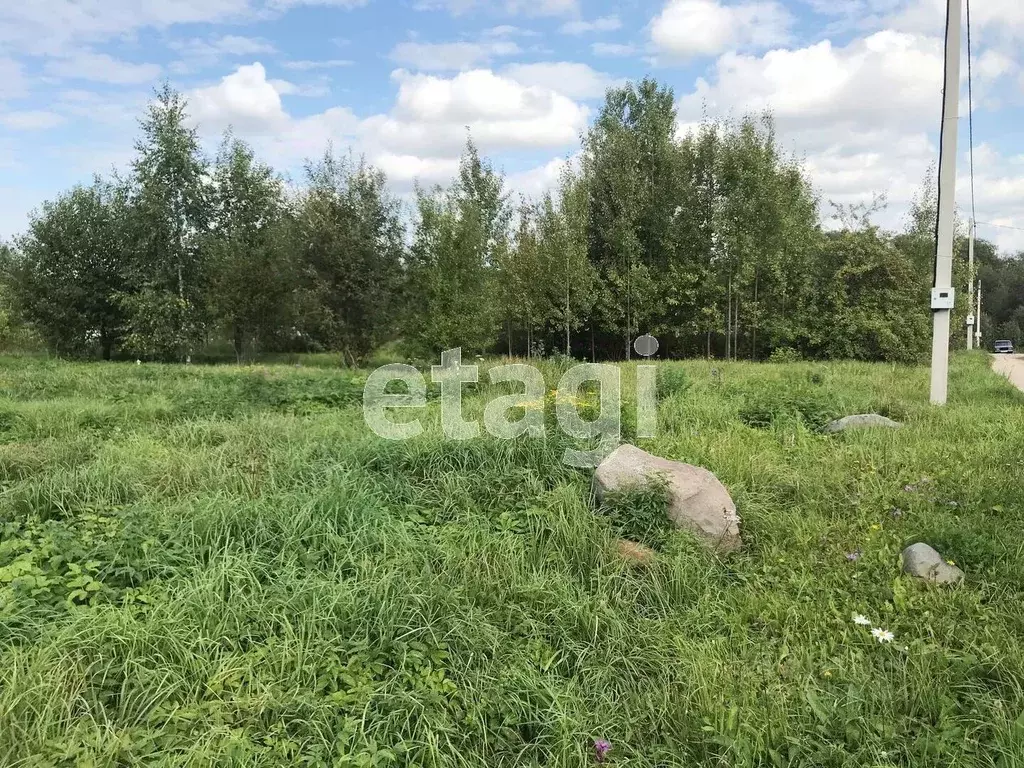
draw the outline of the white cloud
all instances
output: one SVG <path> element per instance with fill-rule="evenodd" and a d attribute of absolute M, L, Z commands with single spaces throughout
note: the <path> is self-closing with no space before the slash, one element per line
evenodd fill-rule
<path fill-rule="evenodd" d="M 400 85 L 395 107 L 390 114 L 371 117 L 364 124 L 364 133 L 369 141 L 395 153 L 437 157 L 457 157 L 465 144 L 467 129 L 483 152 L 517 149 L 568 146 L 576 142 L 588 119 L 588 109 L 567 97 L 548 88 L 524 85 L 488 70 L 475 70 L 461 73 L 450 79 L 427 75 L 414 75 L 400 70 L 392 75 Z"/>
<path fill-rule="evenodd" d="M 275 10 L 286 10 L 297 7 L 304 6 L 336 7 L 341 8 L 351 8 L 364 6 L 369 0 L 269 0 L 268 7 Z"/>
<path fill-rule="evenodd" d="M 713 82 L 699 78 L 695 91 L 681 100 L 684 111 L 699 115 L 704 102 L 713 107 L 749 111 L 773 110 L 780 123 L 811 124 L 852 122 L 857 125 L 874 126 L 882 119 L 889 125 L 909 125 L 925 129 L 939 108 L 943 65 L 941 42 L 933 38 L 887 31 L 882 31 L 838 49 L 827 40 L 801 49 L 777 49 L 758 57 L 733 53 L 722 55 L 712 69 Z"/>
<path fill-rule="evenodd" d="M 311 90 L 317 86 L 300 86 L 282 79 L 268 79 L 264 66 L 257 62 L 242 66 L 215 85 L 195 90 L 187 95 L 192 120 L 207 139 L 215 140 L 229 125 L 238 136 L 251 142 L 259 154 L 282 171 L 295 170 L 305 159 L 319 157 L 331 143 L 339 149 L 352 146 L 359 151 L 360 121 L 348 108 L 332 107 L 320 113 L 300 118 L 288 114 L 281 101 L 281 95 L 322 95 Z"/>
<path fill-rule="evenodd" d="M 27 82 L 24 76 L 22 66 L 18 61 L 5 57 L 0 57 L 0 100 L 12 98 L 19 98 L 27 93 Z"/>
<path fill-rule="evenodd" d="M 174 41 L 169 45 L 172 49 L 177 51 L 191 63 L 202 65 L 214 64 L 226 57 L 249 56 L 268 53 L 273 53 L 277 50 L 271 43 L 263 39 L 234 35 L 225 35 L 218 38 L 206 39 L 194 38 L 187 40 Z"/>
<path fill-rule="evenodd" d="M 763 48 L 783 42 L 788 38 L 789 14 L 781 5 L 772 1 L 758 1 L 726 6 L 716 0 L 670 0 L 650 25 L 651 40 L 658 49 L 670 55 L 683 56 L 713 55 L 736 48 Z"/>
<path fill-rule="evenodd" d="M 936 37 L 885 30 L 839 47 L 825 41 L 799 49 L 773 50 L 760 57 L 728 53 L 717 59 L 707 79 L 700 79 L 691 93 L 682 96 L 678 103 L 681 124 L 691 126 L 700 120 L 705 107 L 715 117 L 772 109 L 781 145 L 800 156 L 823 201 L 822 214 L 829 217 L 828 200 L 846 204 L 870 201 L 875 193 L 886 193 L 891 207 L 877 218 L 883 226 L 901 227 L 908 202 L 914 197 L 929 166 L 937 160 L 937 133 L 942 84 L 942 41 Z M 976 155 L 976 183 L 979 220 L 1006 223 L 1016 220 L 1024 226 L 1019 214 L 1024 197 L 1024 158 L 1010 158 L 980 147 Z M 962 209 L 970 203 L 966 159 L 966 133 L 962 130 L 957 202 Z M 985 232 L 1003 247 L 1015 247 L 1011 229 Z M 1001 72 L 1006 63 L 992 69 Z"/>
<path fill-rule="evenodd" d="M 517 64 L 511 65 L 503 70 L 504 75 L 525 86 L 548 87 L 572 99 L 589 99 L 603 96 L 608 88 L 620 82 L 605 73 L 597 72 L 586 64 L 567 62 L 544 62 L 528 64 Z"/>
<path fill-rule="evenodd" d="M 290 121 L 282 106 L 279 91 L 267 80 L 265 68 L 259 63 L 241 66 L 233 73 L 223 78 L 219 84 L 194 90 L 188 96 L 191 118 L 205 130 L 219 131 L 231 126 L 240 132 L 249 134 L 272 133 L 286 127 Z"/>
<path fill-rule="evenodd" d="M 176 25 L 248 22 L 275 18 L 292 9 L 302 6 L 349 8 L 363 5 L 369 0 L 4 0 L 0 5 L 0 50 L 10 50 L 33 54 L 59 55 L 64 51 L 87 44 L 94 44 L 133 34 L 143 29 L 165 30 Z"/>
<path fill-rule="evenodd" d="M 248 0 L 117 0 L 83 2 L 79 0 L 33 0 L 0 3 L 0 46 L 29 53 L 57 55 L 82 43 L 100 42 L 147 27 L 163 29 L 176 24 L 226 21 L 251 16 L 253 12 Z"/>
<path fill-rule="evenodd" d="M 1016 63 L 1010 56 L 992 49 L 986 51 L 973 63 L 973 70 L 981 78 L 987 80 L 995 80 L 1018 69 Z"/>
<path fill-rule="evenodd" d="M 460 15 L 473 10 L 489 10 L 493 12 L 503 12 L 510 15 L 519 15 L 535 17 L 553 17 L 579 14 L 579 0 L 418 0 L 414 7 L 418 10 L 446 10 L 454 15 Z"/>
<path fill-rule="evenodd" d="M 976 33 L 984 31 L 990 43 L 995 39 L 1009 41 L 1024 38 L 1024 5 L 1018 0 L 988 0 L 974 3 L 971 9 L 971 29 Z M 911 0 L 885 18 L 885 24 L 897 29 L 937 35 L 942 33 L 945 20 L 946 0 Z M 962 24 L 966 21 L 962 12 Z"/>
<path fill-rule="evenodd" d="M 556 189 L 562 174 L 566 167 L 575 163 L 576 157 L 567 160 L 561 157 L 556 157 L 541 165 L 524 171 L 508 175 L 506 179 L 506 187 L 513 192 L 531 200 L 537 200 L 547 193 Z"/>
<path fill-rule="evenodd" d="M 513 14 L 521 14 L 529 16 L 561 16 L 577 14 L 579 10 L 579 0 L 506 0 L 505 5 L 506 11 Z"/>
<path fill-rule="evenodd" d="M 285 170 L 292 169 L 307 159 L 321 157 L 328 147 L 333 145 L 336 151 L 343 151 L 349 148 L 358 153 L 364 149 L 360 144 L 360 121 L 347 107 L 332 107 L 324 112 L 298 119 L 289 117 L 279 125 L 276 131 L 267 135 L 251 137 L 254 145 L 259 153 L 278 168 Z"/>
<path fill-rule="evenodd" d="M 48 74 L 64 78 L 88 80 L 113 84 L 137 84 L 155 81 L 161 73 L 161 66 L 149 63 L 134 63 L 115 58 L 105 53 L 82 50 L 62 55 L 60 58 L 52 58 L 46 64 L 45 69 Z"/>
<path fill-rule="evenodd" d="M 386 174 L 390 184 L 400 189 L 408 190 L 415 181 L 425 186 L 446 183 L 458 173 L 459 157 L 432 158 L 383 152 L 373 156 L 373 164 Z"/>
<path fill-rule="evenodd" d="M 500 25 L 484 30 L 483 37 L 492 37 L 532 36 L 538 35 L 534 31 L 511 25 Z"/>
<path fill-rule="evenodd" d="M 274 79 L 269 81 L 278 94 L 282 95 L 291 95 L 316 98 L 327 96 L 331 90 L 328 82 L 323 80 L 315 83 L 297 84 L 281 79 Z"/>
<path fill-rule="evenodd" d="M 562 25 L 561 30 L 564 34 L 579 35 L 594 32 L 604 32 L 617 30 L 621 28 L 621 21 L 617 15 L 607 15 L 590 21 L 580 20 L 569 21 Z"/>
<path fill-rule="evenodd" d="M 281 65 L 290 70 L 305 71 L 336 68 L 354 65 L 354 61 L 347 59 L 330 59 L 328 60 L 297 60 L 285 62 Z"/>
<path fill-rule="evenodd" d="M 276 52 L 276 48 L 266 40 L 234 35 L 226 35 L 218 38 L 208 39 L 195 38 L 187 40 L 172 41 L 168 46 L 182 55 L 182 59 L 171 64 L 169 68 L 175 73 L 186 74 L 214 65 L 227 58 L 245 57 Z"/>
<path fill-rule="evenodd" d="M 414 178 L 426 184 L 450 180 L 469 134 L 485 154 L 511 150 L 574 147 L 588 120 L 588 109 L 565 95 L 542 85 L 530 85 L 488 70 L 472 70 L 447 78 L 398 70 L 391 75 L 399 89 L 391 112 L 360 119 L 346 108 L 338 107 L 300 119 L 286 113 L 280 97 L 299 88 L 286 80 L 270 79 L 260 62 L 240 67 L 217 84 L 188 93 L 193 119 L 210 140 L 229 125 L 252 144 L 267 160 L 282 170 L 295 169 L 303 159 L 320 156 L 330 142 L 340 150 L 351 148 L 385 171 L 395 188 L 408 190 Z M 520 76 L 539 77 L 540 71 L 522 70 Z M 577 77 L 583 70 L 572 69 Z"/>
<path fill-rule="evenodd" d="M 517 54 L 521 50 L 514 42 L 504 40 L 481 42 L 422 43 L 413 41 L 408 41 L 397 44 L 391 52 L 390 57 L 393 61 L 422 70 L 429 71 L 462 70 L 489 63 L 493 58 Z"/>
<path fill-rule="evenodd" d="M 631 56 L 637 53 L 636 47 L 632 45 L 626 44 L 596 42 L 591 45 L 591 51 L 595 56 L 610 57 L 622 57 Z"/>
<path fill-rule="evenodd" d="M 57 126 L 65 122 L 65 118 L 57 113 L 43 110 L 27 110 L 4 114 L 0 113 L 0 124 L 12 130 L 19 130 L 30 131 L 43 130 Z"/>
<path fill-rule="evenodd" d="M 265 53 L 272 53 L 276 50 L 274 46 L 266 40 L 235 35 L 227 35 L 211 40 L 193 39 L 176 48 L 199 54 L 222 56 L 244 56 Z"/>
<path fill-rule="evenodd" d="M 68 89 L 57 93 L 51 105 L 53 109 L 63 114 L 99 123 L 107 128 L 133 130 L 137 121 L 151 95 L 150 91 L 142 89 L 129 92 L 119 90 L 115 93 L 99 93 L 82 89 Z M 109 136 L 109 130 L 103 132 Z M 130 145 L 130 136 L 127 141 Z"/>

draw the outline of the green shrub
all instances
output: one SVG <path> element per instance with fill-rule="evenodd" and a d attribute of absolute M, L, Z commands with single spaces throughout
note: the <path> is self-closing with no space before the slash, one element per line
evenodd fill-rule
<path fill-rule="evenodd" d="M 657 394 L 659 402 L 675 396 L 683 396 L 692 386 L 690 379 L 682 365 L 673 363 L 668 363 L 657 367 Z"/>
<path fill-rule="evenodd" d="M 794 378 L 780 382 L 763 383 L 756 389 L 745 391 L 739 413 L 742 421 L 749 426 L 765 430 L 782 421 L 796 421 L 813 430 L 819 429 L 840 415 L 841 408 L 835 396 L 825 387 Z"/>
<path fill-rule="evenodd" d="M 768 359 L 768 363 L 779 364 L 783 364 L 799 362 L 804 359 L 802 354 L 796 349 L 789 347 L 779 347 L 772 351 Z"/>
<path fill-rule="evenodd" d="M 662 480 L 643 485 L 606 493 L 603 498 L 599 512 L 608 518 L 615 533 L 620 537 L 649 546 L 656 549 L 664 545 L 673 527 L 668 515 L 669 494 L 666 482 Z"/>

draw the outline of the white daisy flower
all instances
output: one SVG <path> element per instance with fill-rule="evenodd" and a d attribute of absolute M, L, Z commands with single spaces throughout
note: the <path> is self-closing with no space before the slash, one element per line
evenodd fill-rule
<path fill-rule="evenodd" d="M 880 643 L 892 642 L 894 639 L 894 634 L 888 630 L 880 628 L 873 628 L 871 631 L 872 636 Z"/>
<path fill-rule="evenodd" d="M 851 617 L 854 623 L 860 626 L 869 626 L 871 623 L 869 619 L 865 616 L 861 614 L 853 614 Z"/>

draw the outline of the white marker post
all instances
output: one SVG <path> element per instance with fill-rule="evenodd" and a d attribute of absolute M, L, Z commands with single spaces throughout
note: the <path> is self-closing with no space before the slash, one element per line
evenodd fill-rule
<path fill-rule="evenodd" d="M 958 117 L 961 23 L 961 0 L 947 0 L 947 11 L 945 53 L 945 83 L 943 93 L 943 117 L 940 145 L 937 236 L 934 287 L 932 291 L 933 333 L 930 396 L 932 404 L 943 405 L 947 402 L 950 322 L 954 299 L 952 284 L 952 262 Z"/>
<path fill-rule="evenodd" d="M 981 282 L 980 279 L 977 283 L 977 307 L 975 332 L 976 347 L 981 350 L 981 340 L 982 336 L 981 323 L 982 293 Z"/>
<path fill-rule="evenodd" d="M 973 218 L 970 225 L 968 249 L 969 266 L 968 283 L 971 294 L 968 306 L 967 333 L 967 349 L 972 351 L 974 344 L 975 328 L 975 317 L 972 311 L 975 303 L 973 294 L 975 285 L 974 281 L 975 265 L 974 253 L 976 225 Z"/>

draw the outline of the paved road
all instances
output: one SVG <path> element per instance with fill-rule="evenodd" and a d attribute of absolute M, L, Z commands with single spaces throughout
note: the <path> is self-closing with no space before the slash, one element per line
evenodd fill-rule
<path fill-rule="evenodd" d="M 992 366 L 995 371 L 1004 375 L 1019 389 L 1024 391 L 1024 355 L 993 355 L 993 361 Z"/>

